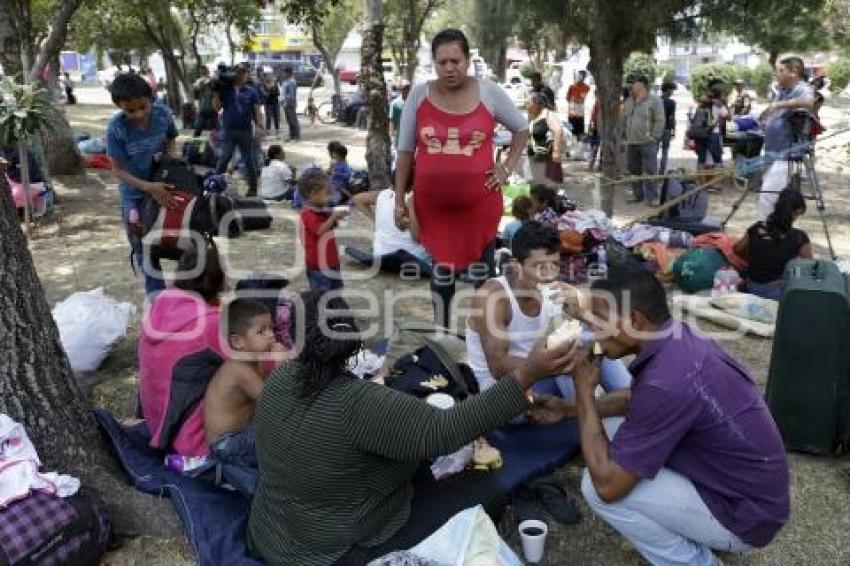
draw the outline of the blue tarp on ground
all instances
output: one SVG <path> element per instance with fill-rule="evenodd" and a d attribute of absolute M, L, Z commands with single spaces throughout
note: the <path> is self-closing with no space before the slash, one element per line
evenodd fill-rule
<path fill-rule="evenodd" d="M 150 448 L 148 444 L 150 438 L 145 424 L 129 427 L 121 426 L 107 410 L 95 409 L 94 415 L 107 435 L 130 482 L 141 491 L 159 496 L 165 495 L 169 496 L 200 566 L 219 566 L 223 564 L 243 566 L 258 566 L 263 563 L 248 556 L 244 535 L 251 502 L 237 493 L 220 488 L 207 481 L 183 476 L 164 467 L 163 463 L 164 455 Z"/>
<path fill-rule="evenodd" d="M 149 434 L 144 424 L 128 427 L 121 426 L 107 410 L 97 409 L 93 412 L 108 437 L 131 483 L 141 491 L 159 496 L 166 495 L 170 497 L 200 566 L 217 566 L 223 564 L 243 566 L 254 566 L 263 564 L 248 555 L 244 537 L 251 502 L 236 493 L 218 487 L 206 481 L 183 476 L 163 467 L 164 454 L 149 448 Z M 578 448 L 577 424 L 574 420 L 551 426 L 509 425 L 489 435 L 490 442 L 502 451 L 504 466 L 494 474 L 498 487 L 506 493 L 511 493 L 525 482 L 549 474 L 575 454 Z"/>

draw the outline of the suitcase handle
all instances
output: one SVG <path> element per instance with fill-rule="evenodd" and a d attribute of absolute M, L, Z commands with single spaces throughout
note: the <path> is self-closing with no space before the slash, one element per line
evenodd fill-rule
<path fill-rule="evenodd" d="M 810 276 L 813 280 L 818 281 L 823 280 L 823 269 L 822 267 L 823 263 L 819 261 L 814 261 L 811 266 L 810 271 Z M 802 275 L 802 269 L 800 265 L 796 265 L 792 267 L 792 277 L 796 279 L 800 278 Z"/>

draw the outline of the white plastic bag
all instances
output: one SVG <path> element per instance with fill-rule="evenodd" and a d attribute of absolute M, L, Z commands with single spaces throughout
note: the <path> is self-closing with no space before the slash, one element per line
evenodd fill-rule
<path fill-rule="evenodd" d="M 69 359 L 70 365 L 75 373 L 87 372 L 96 370 L 109 353 L 112 347 L 118 340 L 126 335 L 130 317 L 137 308 L 128 302 L 120 303 L 104 294 L 102 287 L 87 292 L 77 292 L 57 304 L 52 313 L 58 328 L 62 345 Z"/>
<path fill-rule="evenodd" d="M 462 511 L 451 518 L 448 522 L 422 542 L 410 549 L 411 553 L 422 558 L 450 566 L 521 566 L 521 562 L 499 535 L 495 525 L 480 505 Z"/>

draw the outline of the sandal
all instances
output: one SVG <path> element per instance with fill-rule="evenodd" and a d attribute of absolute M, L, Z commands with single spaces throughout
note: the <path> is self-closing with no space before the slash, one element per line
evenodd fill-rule
<path fill-rule="evenodd" d="M 581 520 L 581 514 L 575 502 L 567 494 L 561 486 L 552 482 L 537 481 L 531 485 L 543 508 L 558 522 L 567 525 L 573 525 L 578 524 Z"/>

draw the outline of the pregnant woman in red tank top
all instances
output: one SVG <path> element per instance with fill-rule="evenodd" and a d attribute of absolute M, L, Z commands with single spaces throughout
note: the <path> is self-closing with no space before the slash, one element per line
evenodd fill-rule
<path fill-rule="evenodd" d="M 435 323 L 448 327 L 452 324 L 450 307 L 455 290 L 454 273 L 466 269 L 477 286 L 493 274 L 493 247 L 503 209 L 503 199 L 500 189 L 514 169 L 527 140 L 527 122 L 499 85 L 467 76 L 470 61 L 468 41 L 461 31 L 449 29 L 438 33 L 432 42 L 432 52 L 438 80 L 416 86 L 405 103 L 401 121 L 396 168 L 396 223 L 401 230 L 409 227 L 411 214 L 405 205 L 404 194 L 413 174 L 413 203 L 420 241 L 434 260 L 435 266 L 431 284 L 434 299 Z M 503 165 L 494 163 L 492 139 L 496 122 L 503 124 L 514 133 L 509 154 Z M 479 263 L 485 267 L 473 269 Z"/>

